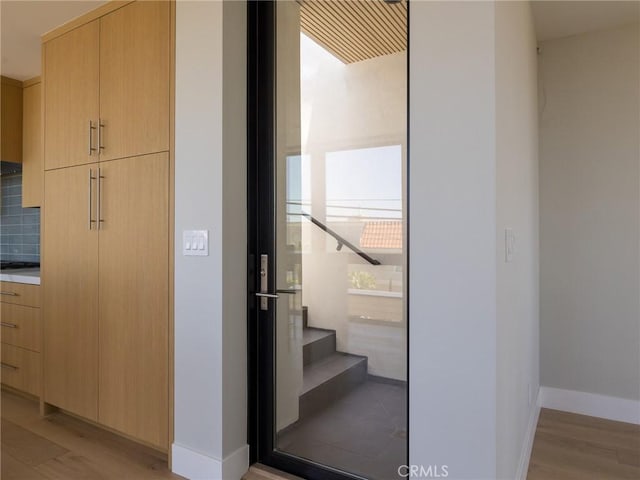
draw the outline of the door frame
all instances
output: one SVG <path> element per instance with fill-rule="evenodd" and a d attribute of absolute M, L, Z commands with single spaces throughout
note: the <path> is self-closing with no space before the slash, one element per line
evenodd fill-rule
<path fill-rule="evenodd" d="M 273 434 L 275 422 L 275 341 L 274 334 L 275 312 L 273 300 L 268 311 L 261 310 L 255 294 L 259 291 L 259 271 L 260 255 L 267 254 L 270 260 L 267 278 L 269 285 L 276 286 L 276 243 L 275 138 L 276 114 L 275 109 L 276 15 L 275 0 L 248 0 L 247 5 L 247 250 L 247 366 L 248 424 L 249 464 L 260 463 L 309 480 L 365 480 L 361 476 L 345 472 L 282 452 L 275 451 Z M 407 454 L 406 465 L 409 465 L 409 314 L 409 243 L 409 180 L 409 31 L 407 26 L 407 111 L 406 194 L 405 207 L 406 217 L 405 262 L 407 399 Z M 407 1 L 407 14 L 411 2 Z"/>

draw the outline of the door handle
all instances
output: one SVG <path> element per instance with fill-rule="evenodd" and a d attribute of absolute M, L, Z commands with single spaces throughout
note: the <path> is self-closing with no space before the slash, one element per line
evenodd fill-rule
<path fill-rule="evenodd" d="M 101 167 L 98 168 L 97 177 L 97 221 L 96 219 L 98 229 L 101 229 L 103 222 L 104 224 L 104 220 L 102 217 L 102 196 L 101 192 L 102 188 L 102 181 L 105 177 L 101 174 Z"/>
<path fill-rule="evenodd" d="M 89 120 L 88 125 L 88 155 L 92 157 L 93 154 L 97 149 L 93 147 L 93 132 L 96 128 L 91 120 Z"/>
<path fill-rule="evenodd" d="M 92 217 L 93 207 L 92 202 L 93 198 L 93 194 L 92 183 L 95 178 L 92 173 L 92 169 L 89 169 L 88 184 L 88 222 L 88 229 L 91 230 L 92 228 L 92 224 L 96 222 Z"/>
<path fill-rule="evenodd" d="M 276 299 L 280 297 L 279 296 L 278 294 L 266 293 L 258 292 L 254 294 L 258 297 L 265 298 L 272 298 Z"/>
<path fill-rule="evenodd" d="M 299 292 L 298 291 L 293 289 L 279 289 L 274 293 L 258 292 L 254 294 L 258 297 L 267 298 L 275 298 L 275 299 L 279 298 L 279 294 L 289 294 L 294 295 Z"/>
<path fill-rule="evenodd" d="M 275 299 L 279 298 L 279 294 L 289 294 L 293 295 L 299 292 L 295 289 L 278 289 L 273 293 L 269 292 L 268 278 L 269 264 L 269 258 L 267 254 L 262 254 L 260 257 L 260 291 L 255 293 L 256 296 L 260 298 L 260 309 L 264 311 L 268 310 L 268 299 L 271 298 Z"/>
<path fill-rule="evenodd" d="M 99 153 L 103 153 L 102 152 L 105 148 L 103 142 L 103 134 L 105 126 L 104 122 L 100 118 L 98 121 L 98 147 Z"/>

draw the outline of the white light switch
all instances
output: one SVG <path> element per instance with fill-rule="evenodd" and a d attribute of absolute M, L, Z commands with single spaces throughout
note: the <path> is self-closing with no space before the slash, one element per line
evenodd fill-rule
<path fill-rule="evenodd" d="M 183 232 L 183 256 L 208 256 L 209 252 L 208 243 L 208 230 L 187 230 Z"/>
<path fill-rule="evenodd" d="M 508 263 L 512 262 L 515 252 L 515 235 L 512 228 L 505 228 L 505 262 Z"/>

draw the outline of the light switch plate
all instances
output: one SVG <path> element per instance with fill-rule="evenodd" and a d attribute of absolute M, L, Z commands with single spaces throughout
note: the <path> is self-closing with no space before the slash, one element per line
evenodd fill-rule
<path fill-rule="evenodd" d="M 208 230 L 185 230 L 183 233 L 183 256 L 209 256 L 208 234 Z"/>

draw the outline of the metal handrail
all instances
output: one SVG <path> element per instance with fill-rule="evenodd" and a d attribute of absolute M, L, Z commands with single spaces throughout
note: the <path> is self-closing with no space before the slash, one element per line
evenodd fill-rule
<path fill-rule="evenodd" d="M 372 265 L 381 265 L 380 261 L 372 257 L 360 249 L 326 225 L 321 222 L 310 214 L 303 211 L 299 214 L 306 218 L 315 225 L 333 237 L 338 242 L 337 249 L 339 252 L 343 246 L 346 246 L 359 256 Z"/>

